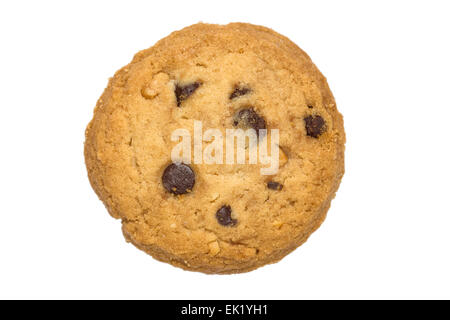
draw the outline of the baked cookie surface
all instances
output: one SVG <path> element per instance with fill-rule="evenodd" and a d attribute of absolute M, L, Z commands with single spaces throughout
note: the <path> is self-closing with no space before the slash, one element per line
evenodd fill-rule
<path fill-rule="evenodd" d="M 322 223 L 344 173 L 344 149 L 345 137 L 342 119 L 325 79 L 306 54 L 288 39 L 267 28 L 243 23 L 233 23 L 228 25 L 197 24 L 173 33 L 150 48 L 137 53 L 130 64 L 117 71 L 97 103 L 93 118 L 86 129 L 85 160 L 91 185 L 112 216 L 122 220 L 122 229 L 126 239 L 155 258 L 183 269 L 208 273 L 234 273 L 245 272 L 279 260 L 303 243 Z M 181 128 L 193 135 L 195 121 L 202 123 L 203 130 L 213 128 L 224 132 L 232 128 L 267 129 L 269 138 L 271 129 L 279 129 L 279 170 L 273 175 L 261 175 L 262 164 L 234 164 L 178 163 L 171 160 L 171 152 L 179 141 L 172 141 L 173 132 Z M 203 150 L 210 143 L 205 140 Z"/>

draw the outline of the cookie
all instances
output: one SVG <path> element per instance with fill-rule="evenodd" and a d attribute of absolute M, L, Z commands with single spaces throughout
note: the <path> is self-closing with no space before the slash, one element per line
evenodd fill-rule
<path fill-rule="evenodd" d="M 223 274 L 246 272 L 278 261 L 303 243 L 322 223 L 344 173 L 344 152 L 345 136 L 342 119 L 326 80 L 305 52 L 289 40 L 268 28 L 241 23 L 224 25 L 196 24 L 171 34 L 150 48 L 137 53 L 130 64 L 117 71 L 97 103 L 92 120 L 86 129 L 85 158 L 89 179 L 93 188 L 112 216 L 121 220 L 123 233 L 127 241 L 159 260 L 187 270 Z M 239 145 L 239 138 L 228 140 L 228 133 L 248 133 L 245 144 Z M 230 151 L 245 151 L 245 156 L 235 155 Z M 270 163 L 276 170 L 265 171 Z"/>

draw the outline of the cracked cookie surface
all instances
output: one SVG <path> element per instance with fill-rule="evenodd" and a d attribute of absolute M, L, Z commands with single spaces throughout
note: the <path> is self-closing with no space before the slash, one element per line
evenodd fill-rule
<path fill-rule="evenodd" d="M 288 39 L 267 28 L 243 23 L 234 23 L 227 25 L 197 24 L 173 33 L 150 48 L 137 53 L 130 64 L 117 71 L 97 103 L 93 119 L 86 129 L 85 160 L 91 185 L 112 216 L 122 220 L 122 229 L 126 239 L 155 258 L 187 270 L 224 274 L 245 272 L 279 260 L 303 243 L 324 219 L 344 172 L 344 149 L 345 137 L 342 119 L 325 79 L 306 54 Z M 260 175 L 260 165 L 173 164 L 170 152 L 177 143 L 171 140 L 172 131 L 181 128 L 187 129 L 193 137 L 194 121 L 201 121 L 204 128 L 228 129 L 233 127 L 279 129 L 280 167 L 275 176 Z"/>

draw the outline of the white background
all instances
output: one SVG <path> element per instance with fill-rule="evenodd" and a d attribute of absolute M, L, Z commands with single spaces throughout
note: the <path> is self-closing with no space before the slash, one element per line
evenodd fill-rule
<path fill-rule="evenodd" d="M 138 298 L 159 299 L 191 298 L 214 299 L 387 298 L 450 298 L 449 118 L 450 114 L 450 6 L 446 1 L 232 1 L 172 1 L 2 1 L 0 5 L 0 132 L 1 136 L 0 179 L 0 298 Z M 89 185 L 83 159 L 84 129 L 91 117 L 96 100 L 115 71 L 130 61 L 134 53 L 151 45 L 171 32 L 199 21 L 214 23 L 237 21 L 265 25 L 287 36 L 304 49 L 327 77 L 345 121 L 347 135 L 346 174 L 324 224 L 305 244 L 280 262 L 246 274 L 227 276 L 214 276 L 184 271 L 156 261 L 123 240 L 119 221 L 111 218 Z"/>

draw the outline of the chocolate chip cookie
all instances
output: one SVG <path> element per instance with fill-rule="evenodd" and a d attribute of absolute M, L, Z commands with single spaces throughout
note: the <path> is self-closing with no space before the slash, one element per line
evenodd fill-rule
<path fill-rule="evenodd" d="M 127 240 L 157 259 L 187 270 L 223 274 L 245 272 L 279 260 L 302 244 L 322 223 L 344 173 L 344 152 L 345 136 L 342 117 L 336 108 L 335 101 L 325 79 L 306 53 L 289 40 L 268 28 L 241 23 L 224 25 L 197 24 L 173 33 L 150 48 L 137 53 L 130 64 L 117 71 L 97 103 L 93 118 L 86 129 L 85 160 L 91 185 L 112 216 L 121 220 L 123 233 Z M 206 158 L 207 150 L 218 160 L 227 151 L 225 144 L 217 144 L 220 135 L 230 132 L 252 132 L 257 144 L 244 144 L 245 162 L 211 161 Z M 270 152 L 277 155 L 277 171 L 263 175 L 261 169 L 268 163 L 247 161 L 251 150 L 261 150 L 262 144 L 269 140 L 277 143 L 270 145 Z M 177 132 L 187 136 L 182 158 L 173 158 L 181 139 Z M 204 134 L 200 142 L 195 138 L 199 130 Z"/>

